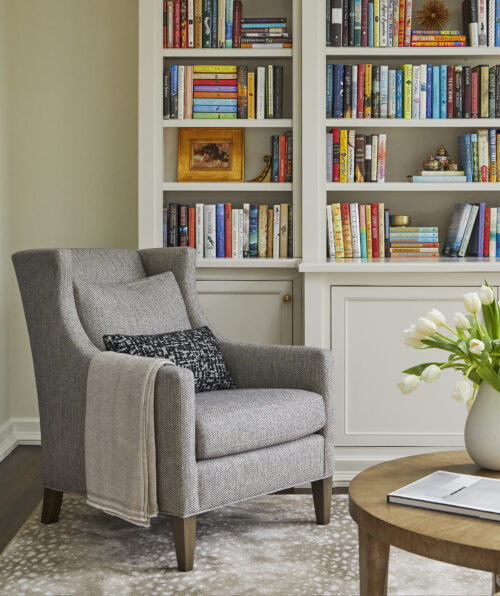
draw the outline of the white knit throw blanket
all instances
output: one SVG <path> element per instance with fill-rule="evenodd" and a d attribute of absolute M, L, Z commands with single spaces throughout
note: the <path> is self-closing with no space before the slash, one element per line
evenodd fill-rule
<path fill-rule="evenodd" d="M 91 361 L 87 382 L 85 431 L 85 459 L 87 498 L 88 504 L 139 526 L 149 527 L 151 518 L 158 515 L 156 481 L 156 462 L 154 420 L 154 390 L 157 371 L 165 364 L 174 364 L 168 360 L 142 357 L 111 352 L 100 352 Z"/>

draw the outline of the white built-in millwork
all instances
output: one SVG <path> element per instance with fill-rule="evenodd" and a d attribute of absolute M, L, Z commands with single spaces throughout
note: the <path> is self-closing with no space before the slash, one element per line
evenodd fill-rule
<path fill-rule="evenodd" d="M 384 183 L 326 183 L 326 190 L 330 191 L 345 192 L 456 192 L 460 193 L 467 192 L 489 192 L 500 193 L 500 183 L 457 183 L 435 182 L 414 183 L 410 182 L 386 182 Z M 454 196 L 455 202 L 462 200 Z M 433 214 L 429 214 L 429 220 Z M 446 229 L 441 231 L 445 233 Z"/>
<path fill-rule="evenodd" d="M 293 124 L 293 119 L 233 119 L 229 120 L 223 119 L 176 119 L 178 120 L 163 119 L 163 128 L 178 128 L 182 127 L 199 128 L 205 127 L 210 128 L 218 127 L 223 128 L 292 128 Z"/>
<path fill-rule="evenodd" d="M 495 118 L 465 119 L 452 118 L 448 119 L 419 119 L 397 118 L 354 118 L 350 119 L 326 119 L 326 126 L 331 127 L 364 129 L 369 128 L 385 129 L 390 128 L 431 128 L 435 129 L 444 128 L 465 128 L 469 129 L 488 128 L 500 128 L 500 119 Z"/>

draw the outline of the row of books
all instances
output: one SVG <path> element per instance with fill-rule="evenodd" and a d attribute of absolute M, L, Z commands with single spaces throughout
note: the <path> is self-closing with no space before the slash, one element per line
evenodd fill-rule
<path fill-rule="evenodd" d="M 461 5 L 463 30 L 466 36 L 468 45 L 472 47 L 488 47 L 500 46 L 500 2 L 497 0 L 462 0 Z"/>
<path fill-rule="evenodd" d="M 363 205 L 356 203 L 334 203 L 326 206 L 327 238 L 327 253 L 329 258 L 376 258 L 390 256 L 389 219 L 389 211 L 384 208 L 384 203 L 378 203 Z"/>
<path fill-rule="evenodd" d="M 275 48 L 292 47 L 292 39 L 288 36 L 287 27 L 287 19 L 282 17 L 268 17 L 250 18 L 242 17 L 242 1 L 236 0 L 163 0 L 163 48 L 226 48 L 271 47 Z"/>
<path fill-rule="evenodd" d="M 243 204 L 243 209 L 234 209 L 231 203 L 222 203 L 214 205 L 198 204 L 193 207 L 171 203 L 163 211 L 163 230 L 164 246 L 188 246 L 196 249 L 198 258 L 293 258 L 293 209 L 291 204 L 284 203 L 271 206 Z"/>
<path fill-rule="evenodd" d="M 327 182 L 334 182 L 349 183 L 376 182 L 381 183 L 385 181 L 387 135 L 382 133 L 367 135 L 351 130 L 335 128 L 326 133 L 326 160 Z"/>
<path fill-rule="evenodd" d="M 289 183 L 293 181 L 293 135 L 292 131 L 287 131 L 282 135 L 271 135 L 271 182 L 285 183 Z"/>
<path fill-rule="evenodd" d="M 394 226 L 390 228 L 390 256 L 393 258 L 407 258 L 411 257 L 424 258 L 434 258 L 439 257 L 439 232 L 438 227 L 424 227 Z"/>
<path fill-rule="evenodd" d="M 468 203 L 459 203 L 454 206 L 443 248 L 443 254 L 452 257 L 474 256 L 479 257 L 500 257 L 500 207 L 486 207 L 485 203 L 472 204 Z"/>
<path fill-rule="evenodd" d="M 163 75 L 163 117 L 167 119 L 277 119 L 283 117 L 283 65 L 272 65 L 257 67 L 255 72 L 249 72 L 247 65 L 196 65 L 171 65 L 165 67 Z"/>
<path fill-rule="evenodd" d="M 385 65 L 358 64 L 327 64 L 326 77 L 326 118 L 403 118 L 412 119 L 449 118 L 500 118 L 500 65 L 479 65 L 475 67 L 456 65 L 405 64 L 394 70 Z"/>
<path fill-rule="evenodd" d="M 500 131 L 492 128 L 490 129 L 481 129 L 474 133 L 468 133 L 458 136 L 458 143 L 459 161 L 464 172 L 466 182 L 500 182 L 500 173 L 497 165 L 499 156 L 497 154 L 500 143 Z"/>

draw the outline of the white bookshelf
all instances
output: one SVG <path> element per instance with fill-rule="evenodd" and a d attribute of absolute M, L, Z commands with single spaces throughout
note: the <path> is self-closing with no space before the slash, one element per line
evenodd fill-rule
<path fill-rule="evenodd" d="M 227 49 L 217 49 L 163 49 L 163 57 L 171 59 L 179 59 L 183 58 L 190 59 L 200 58 L 204 59 L 209 58 L 216 58 L 224 60 L 231 58 L 235 58 L 239 59 L 246 58 L 254 59 L 259 58 L 273 58 L 291 59 L 293 56 L 293 49 L 253 49 L 249 48 Z"/>
<path fill-rule="evenodd" d="M 192 191 L 201 192 L 253 192 L 257 193 L 264 192 L 293 192 L 293 183 L 276 183 L 226 182 L 167 182 L 163 183 L 163 192 L 175 191 L 178 192 L 188 192 Z"/>
<path fill-rule="evenodd" d="M 418 58 L 422 57 L 438 59 L 445 58 L 454 58 L 460 60 L 493 56 L 498 56 L 498 47 L 451 47 L 447 48 L 425 47 L 416 48 L 408 47 L 399 48 L 351 47 L 342 47 L 338 48 L 330 47 L 326 47 L 326 57 L 347 57 L 352 59 L 369 57 L 372 61 L 383 57 L 388 57 L 397 59 L 402 58 Z"/>
<path fill-rule="evenodd" d="M 470 129 L 485 128 L 500 128 L 500 119 L 495 118 L 467 119 L 427 119 L 385 118 L 353 118 L 347 119 L 326 119 L 326 127 L 344 127 L 363 129 L 366 128 L 379 128 L 383 129 L 394 128 L 462 128 Z"/>
<path fill-rule="evenodd" d="M 480 192 L 500 192 L 500 183 L 422 183 L 400 182 L 387 182 L 385 183 L 326 183 L 326 190 L 337 193 L 350 192 L 416 192 L 443 192 L 466 193 L 471 192 L 475 193 Z M 457 202 L 463 199 L 457 198 Z"/>
<path fill-rule="evenodd" d="M 287 119 L 234 119 L 230 120 L 220 119 L 207 120 L 199 119 L 180 119 L 175 120 L 165 119 L 163 122 L 163 128 L 178 128 L 182 127 L 201 128 L 205 127 L 210 128 L 277 128 L 289 129 L 293 127 L 293 118 Z"/>

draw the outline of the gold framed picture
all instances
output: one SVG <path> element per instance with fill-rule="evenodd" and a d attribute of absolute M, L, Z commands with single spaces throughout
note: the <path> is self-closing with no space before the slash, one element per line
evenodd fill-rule
<path fill-rule="evenodd" d="M 178 182 L 244 182 L 244 128 L 178 128 Z"/>

